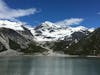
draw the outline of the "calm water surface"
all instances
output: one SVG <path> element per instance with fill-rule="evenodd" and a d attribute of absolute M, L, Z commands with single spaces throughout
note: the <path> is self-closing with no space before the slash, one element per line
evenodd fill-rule
<path fill-rule="evenodd" d="M 22 56 L 24 57 L 0 57 L 0 75 L 100 75 L 100 59 L 98 58 L 75 58 L 59 57 L 34 57 L 24 56 L 26 57 Z"/>

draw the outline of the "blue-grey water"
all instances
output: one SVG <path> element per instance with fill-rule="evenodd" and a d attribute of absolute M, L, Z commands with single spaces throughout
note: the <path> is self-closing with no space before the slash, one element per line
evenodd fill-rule
<path fill-rule="evenodd" d="M 100 59 L 98 58 L 76 58 L 60 57 L 36 57 L 24 56 L 26 57 L 22 56 L 24 57 L 0 57 L 0 75 L 100 75 Z"/>

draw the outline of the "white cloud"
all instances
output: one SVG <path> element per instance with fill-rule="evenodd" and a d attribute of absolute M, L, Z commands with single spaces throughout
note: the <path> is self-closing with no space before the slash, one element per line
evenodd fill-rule
<path fill-rule="evenodd" d="M 100 15 L 100 12 L 96 13 L 99 15 Z"/>
<path fill-rule="evenodd" d="M 71 19 L 66 19 L 62 21 L 56 22 L 56 24 L 63 26 L 67 26 L 74 25 L 78 25 L 85 19 L 79 18 L 69 18 Z"/>
<path fill-rule="evenodd" d="M 0 0 L 0 19 L 14 19 L 20 17 L 27 16 L 33 14 L 34 14 L 38 11 L 34 8 L 26 9 L 13 9 L 8 6 L 4 1 L 5 0 Z"/>

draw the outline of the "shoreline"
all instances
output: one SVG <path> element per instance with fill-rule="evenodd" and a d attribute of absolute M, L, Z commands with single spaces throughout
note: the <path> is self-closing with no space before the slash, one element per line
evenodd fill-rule
<path fill-rule="evenodd" d="M 55 56 L 42 55 L 3 55 L 5 56 L 0 56 L 1 57 L 60 57 L 73 58 L 100 58 L 100 56 L 89 56 L 91 55 L 87 56 L 83 56 L 73 55 L 67 55 Z"/>

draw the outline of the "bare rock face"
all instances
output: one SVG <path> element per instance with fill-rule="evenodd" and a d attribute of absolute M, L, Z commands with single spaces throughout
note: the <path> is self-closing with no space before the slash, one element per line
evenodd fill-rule
<path fill-rule="evenodd" d="M 29 40 L 28 38 L 23 35 L 25 34 L 22 35 L 16 31 L 11 29 L 5 28 L 0 28 L 0 45 L 1 43 L 0 47 L 0 51 L 4 51 L 8 49 L 8 50 L 11 49 L 16 50 L 14 51 L 29 53 L 41 52 L 45 50 L 47 49 L 41 48 L 43 47 L 37 46 L 37 45 L 33 40 Z M 28 34 L 27 35 L 28 37 Z"/>
<path fill-rule="evenodd" d="M 34 37 L 30 30 L 26 27 L 25 27 L 23 25 L 21 26 L 24 30 L 22 31 L 18 30 L 20 31 L 17 30 L 18 33 L 21 34 L 21 35 L 29 40 L 34 40 Z"/>
<path fill-rule="evenodd" d="M 7 49 L 5 46 L 6 45 L 3 45 L 0 41 L 0 52 L 8 50 Z"/>
<path fill-rule="evenodd" d="M 19 44 L 21 47 L 26 46 L 27 46 L 28 40 L 26 39 L 18 33 L 15 31 L 11 29 L 5 28 L 0 28 L 0 35 L 2 38 L 3 39 L 7 42 L 5 43 L 9 43 L 8 44 L 12 41 L 13 41 Z M 23 42 L 24 42 L 24 43 L 23 44 Z"/>

